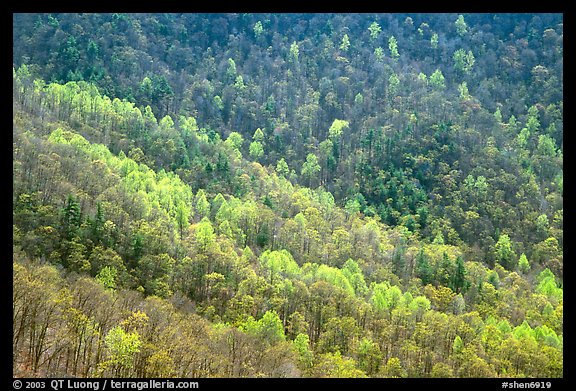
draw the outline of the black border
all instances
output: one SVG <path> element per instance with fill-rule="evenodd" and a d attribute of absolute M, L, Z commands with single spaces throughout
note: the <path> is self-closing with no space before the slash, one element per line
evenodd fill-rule
<path fill-rule="evenodd" d="M 13 37 L 12 13 L 45 12 L 192 12 L 200 13 L 213 12 L 219 13 L 236 12 L 321 13 L 427 13 L 448 12 L 473 13 L 562 13 L 564 19 L 568 18 L 568 23 L 564 22 L 565 32 L 569 38 L 565 43 L 571 44 L 573 21 L 568 11 L 571 1 L 550 0 L 533 3 L 522 1 L 496 1 L 484 2 L 480 0 L 464 2 L 453 2 L 431 1 L 419 3 L 412 1 L 396 1 L 392 2 L 384 0 L 337 2 L 291 0 L 287 2 L 251 2 L 241 1 L 224 3 L 220 2 L 169 1 L 151 3 L 125 2 L 120 3 L 92 2 L 82 2 L 63 4 L 48 2 L 37 3 L 23 2 L 9 4 L 9 12 L 5 13 L 4 28 L 9 29 L 9 34 L 3 35 Z M 550 382 L 553 390 L 566 388 L 573 378 L 570 368 L 570 359 L 572 336 L 570 332 L 564 334 L 564 378 L 542 379 L 517 379 L 509 378 L 463 379 L 459 378 L 441 379 L 422 378 L 390 379 L 373 378 L 365 379 L 326 379 L 310 378 L 288 379 L 247 379 L 243 378 L 223 379 L 202 378 L 186 380 L 199 382 L 199 389 L 220 389 L 224 387 L 232 387 L 269 388 L 276 385 L 294 388 L 307 387 L 359 387 L 367 389 L 385 389 L 389 386 L 393 389 L 400 387 L 456 389 L 460 390 L 469 386 L 479 386 L 486 390 L 510 388 L 503 386 L 503 382 L 529 383 L 534 382 Z M 12 365 L 2 365 L 6 380 L 0 382 L 7 385 L 7 389 L 13 389 Z M 569 275 L 572 269 L 569 261 L 563 264 L 569 266 L 563 270 L 566 275 L 564 289 L 566 295 L 572 292 Z M 11 285 L 5 284 L 0 285 L 3 289 L 0 294 L 5 301 L 10 301 Z M 55 379 L 21 379 L 22 382 L 30 381 L 45 382 L 45 389 L 50 389 L 50 382 Z M 570 139 L 572 116 L 568 115 L 564 120 L 569 136 L 563 140 Z M 572 100 L 564 98 L 565 112 L 571 113 Z M 565 324 L 573 324 L 571 311 L 565 311 Z M 9 63 L 2 79 L 8 84 L 8 75 L 13 61 Z M 6 352 L 11 351 L 9 333 L 5 333 Z M 570 71 L 563 74 L 569 81 L 567 85 L 572 86 L 571 67 L 566 68 Z M 564 228 L 569 238 L 573 219 L 568 218 L 569 224 Z M 9 266 L 4 274 L 8 276 L 12 268 L 7 255 L 4 263 Z M 84 379 L 98 382 L 102 391 L 103 379 Z M 116 379 L 117 380 L 147 381 L 151 379 L 133 379 Z M 4 354 L 4 358 L 7 362 L 12 355 Z M 7 151 L 3 158 L 9 159 L 11 154 Z M 573 187 L 567 185 L 568 194 L 572 192 Z M 564 51 L 570 56 L 573 52 L 569 49 Z M 10 302 L 3 307 L 8 312 Z M 11 194 L 5 194 L 12 203 Z M 182 379 L 169 379 L 176 383 Z M 573 87 L 564 90 L 571 91 Z M 7 57 L 12 58 L 12 53 Z"/>

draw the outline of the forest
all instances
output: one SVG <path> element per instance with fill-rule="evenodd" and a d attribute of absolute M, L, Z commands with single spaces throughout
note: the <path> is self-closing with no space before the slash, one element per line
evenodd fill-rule
<path fill-rule="evenodd" d="M 309 14 L 13 13 L 13 324 L 13 377 L 216 378 L 563 378 L 563 15 L 553 13 Z"/>

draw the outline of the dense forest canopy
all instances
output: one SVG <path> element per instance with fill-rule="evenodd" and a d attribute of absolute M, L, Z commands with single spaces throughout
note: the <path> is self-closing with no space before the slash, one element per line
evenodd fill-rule
<path fill-rule="evenodd" d="M 13 372 L 15 376 L 212 377 L 563 377 L 563 16 L 557 14 L 36 14 L 13 14 Z"/>

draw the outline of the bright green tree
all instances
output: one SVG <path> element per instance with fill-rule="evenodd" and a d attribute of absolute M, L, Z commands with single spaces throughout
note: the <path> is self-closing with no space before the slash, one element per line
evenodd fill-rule
<path fill-rule="evenodd" d="M 379 24 L 375 21 L 369 26 L 368 30 L 370 31 L 370 37 L 372 40 L 376 40 L 381 31 L 381 28 Z"/>
<path fill-rule="evenodd" d="M 503 123 L 503 118 L 500 109 L 500 107 L 498 107 L 495 112 L 494 115 L 495 120 L 500 124 Z"/>
<path fill-rule="evenodd" d="M 256 161 L 257 161 L 263 156 L 264 152 L 264 150 L 261 142 L 257 141 L 255 141 L 250 144 L 249 151 L 250 156 Z"/>
<path fill-rule="evenodd" d="M 313 363 L 313 353 L 310 348 L 309 339 L 307 334 L 300 333 L 296 337 L 292 343 L 293 343 L 294 348 L 298 354 L 298 361 L 301 367 L 308 369 L 312 367 Z"/>
<path fill-rule="evenodd" d="M 236 79 L 237 74 L 237 70 L 235 61 L 231 58 L 229 58 L 228 61 L 228 67 L 226 73 L 228 79 L 233 81 L 234 80 Z"/>
<path fill-rule="evenodd" d="M 348 35 L 349 34 L 344 34 L 340 47 L 341 50 L 345 52 L 347 52 L 349 49 L 350 45 L 350 41 Z"/>
<path fill-rule="evenodd" d="M 336 119 L 335 119 L 329 129 L 329 137 L 332 141 L 336 142 L 341 136 L 344 129 L 348 128 L 349 124 L 349 122 L 344 120 Z"/>
<path fill-rule="evenodd" d="M 316 155 L 312 153 L 309 153 L 305 161 L 302 166 L 301 173 L 302 177 L 308 180 L 309 187 L 312 187 L 313 180 L 316 178 L 321 169 Z"/>
<path fill-rule="evenodd" d="M 118 273 L 116 268 L 108 266 L 104 266 L 106 267 L 102 268 L 95 278 L 100 283 L 107 289 L 112 290 L 116 289 L 116 279 Z"/>
<path fill-rule="evenodd" d="M 262 34 L 264 29 L 263 28 L 261 21 L 257 21 L 254 26 L 253 29 L 256 38 L 259 38 Z"/>
<path fill-rule="evenodd" d="M 453 353 L 457 355 L 461 353 L 462 353 L 464 346 L 463 342 L 460 336 L 458 335 L 456 335 L 452 345 L 452 349 Z"/>
<path fill-rule="evenodd" d="M 432 48 L 436 49 L 438 48 L 438 44 L 439 38 L 437 33 L 434 33 L 431 37 L 431 46 Z"/>
<path fill-rule="evenodd" d="M 295 63 L 298 62 L 299 56 L 299 47 L 295 40 L 291 45 L 290 48 L 290 54 L 289 59 L 290 61 Z"/>
<path fill-rule="evenodd" d="M 460 14 L 455 22 L 455 24 L 458 35 L 462 36 L 465 35 L 468 29 L 468 27 L 464 19 L 464 16 Z"/>
<path fill-rule="evenodd" d="M 284 158 L 279 159 L 276 166 L 276 172 L 280 175 L 286 178 L 288 177 L 289 172 L 289 168 Z"/>
<path fill-rule="evenodd" d="M 201 251 L 206 251 L 208 247 L 214 243 L 216 236 L 212 225 L 208 218 L 204 217 L 196 226 L 195 236 L 196 240 L 200 247 Z"/>
<path fill-rule="evenodd" d="M 383 61 L 384 57 L 384 52 L 382 48 L 380 47 L 376 47 L 374 51 L 374 54 L 376 58 L 376 60 L 380 62 Z"/>
<path fill-rule="evenodd" d="M 365 337 L 360 340 L 356 349 L 357 354 L 358 358 L 358 367 L 365 372 L 370 376 L 377 373 L 380 367 L 382 359 L 382 354 L 379 345 L 370 339 Z"/>
<path fill-rule="evenodd" d="M 236 132 L 231 132 L 225 142 L 225 144 L 229 145 L 235 149 L 240 150 L 244 141 L 243 137 L 240 133 Z"/>
<path fill-rule="evenodd" d="M 516 255 L 513 249 L 512 244 L 510 237 L 506 234 L 501 234 L 497 242 L 494 247 L 497 262 L 505 268 L 511 270 L 514 268 L 516 260 Z"/>
<path fill-rule="evenodd" d="M 464 49 L 458 49 L 453 53 L 454 66 L 456 70 L 470 75 L 475 62 L 475 58 L 473 53 L 470 49 L 467 53 Z"/>
<path fill-rule="evenodd" d="M 365 372 L 357 368 L 355 360 L 351 358 L 343 356 L 340 352 L 329 353 L 319 355 L 317 364 L 314 367 L 312 373 L 313 377 L 323 377 L 346 378 L 365 378 L 366 376 Z"/>
<path fill-rule="evenodd" d="M 466 82 L 462 82 L 459 86 L 458 84 L 458 89 L 460 93 L 460 98 L 464 100 L 470 99 L 471 97 L 471 96 L 468 89 L 467 84 Z"/>
<path fill-rule="evenodd" d="M 208 200 L 207 199 L 205 191 L 201 188 L 196 195 L 195 200 L 196 198 L 196 212 L 197 210 L 199 216 L 204 217 L 208 216 L 210 212 L 210 204 Z"/>
<path fill-rule="evenodd" d="M 116 326 L 107 333 L 104 339 L 105 344 L 108 354 L 109 359 L 104 364 L 105 367 L 110 367 L 112 371 L 112 375 L 116 377 L 122 377 L 128 374 L 130 369 L 133 368 L 136 354 L 139 353 L 142 343 L 139 334 L 136 332 L 132 332 L 128 333 L 118 326 Z"/>
<path fill-rule="evenodd" d="M 252 137 L 253 141 L 262 142 L 264 141 L 264 134 L 262 130 L 263 129 L 257 128 L 254 133 Z"/>
<path fill-rule="evenodd" d="M 397 43 L 397 39 L 393 36 L 392 35 L 389 39 L 389 49 L 391 54 L 391 58 L 396 59 L 400 56 L 398 50 Z"/>
<path fill-rule="evenodd" d="M 180 202 L 176 207 L 176 221 L 178 225 L 180 236 L 183 239 L 185 232 L 189 225 L 189 220 L 191 212 L 191 209 L 185 206 L 184 202 Z"/>
<path fill-rule="evenodd" d="M 388 80 L 388 88 L 389 96 L 394 96 L 397 94 L 400 83 L 400 81 L 398 77 L 395 73 L 392 73 Z"/>
<path fill-rule="evenodd" d="M 446 88 L 444 75 L 442 73 L 438 68 L 430 77 L 429 79 L 432 86 L 438 89 L 442 89 Z"/>
<path fill-rule="evenodd" d="M 523 253 L 522 253 L 519 259 L 518 266 L 518 268 L 522 273 L 527 274 L 531 268 L 530 264 L 525 254 Z"/>
<path fill-rule="evenodd" d="M 264 342 L 271 345 L 281 342 L 285 340 L 284 328 L 282 322 L 274 310 L 268 310 L 259 321 L 255 321 L 253 317 L 249 317 L 248 319 L 241 327 L 244 331 L 257 337 Z"/>

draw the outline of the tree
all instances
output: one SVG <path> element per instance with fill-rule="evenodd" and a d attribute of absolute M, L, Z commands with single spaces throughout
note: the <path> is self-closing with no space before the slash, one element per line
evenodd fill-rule
<path fill-rule="evenodd" d="M 433 365 L 431 373 L 431 377 L 434 378 L 450 378 L 454 377 L 452 367 L 442 362 L 438 362 Z"/>
<path fill-rule="evenodd" d="M 424 296 L 417 296 L 409 303 L 408 307 L 413 314 L 414 314 L 417 321 L 421 321 L 425 313 L 430 310 L 431 304 L 429 300 Z"/>
<path fill-rule="evenodd" d="M 473 53 L 470 49 L 467 53 L 464 49 L 458 49 L 453 53 L 454 66 L 456 70 L 468 74 L 470 74 L 473 68 L 475 62 L 475 58 Z"/>
<path fill-rule="evenodd" d="M 438 48 L 438 44 L 439 38 L 437 33 L 434 33 L 431 37 L 430 43 L 431 41 L 431 46 L 433 49 L 437 49 Z"/>
<path fill-rule="evenodd" d="M 275 311 L 269 309 L 260 320 L 256 321 L 250 316 L 241 328 L 249 334 L 251 334 L 270 345 L 276 344 L 285 340 L 284 328 L 280 319 Z"/>
<path fill-rule="evenodd" d="M 349 126 L 349 122 L 344 120 L 336 119 L 335 119 L 329 129 L 329 137 L 333 142 L 337 143 L 340 139 L 344 129 L 348 128 Z"/>
<path fill-rule="evenodd" d="M 105 344 L 108 354 L 109 359 L 102 364 L 102 369 L 105 373 L 108 372 L 115 377 L 126 377 L 130 374 L 129 370 L 134 366 L 135 355 L 140 352 L 140 348 L 142 344 L 139 334 L 135 332 L 128 333 L 118 326 L 116 326 L 107 333 L 105 339 Z"/>
<path fill-rule="evenodd" d="M 322 170 L 318 162 L 318 159 L 316 155 L 312 153 L 309 153 L 305 161 L 302 166 L 301 173 L 302 177 L 308 180 L 309 187 L 312 187 L 313 180 L 317 177 L 317 174 Z"/>
<path fill-rule="evenodd" d="M 237 74 L 237 70 L 235 61 L 231 58 L 228 58 L 228 67 L 226 71 L 226 75 L 229 81 L 230 80 L 231 81 L 236 79 Z"/>
<path fill-rule="evenodd" d="M 195 198 L 196 200 L 196 212 L 197 210 L 199 216 L 203 217 L 207 217 L 209 215 L 210 211 L 210 204 L 206 197 L 206 194 L 204 190 L 200 189 L 197 193 Z"/>
<path fill-rule="evenodd" d="M 276 171 L 277 173 L 285 178 L 287 178 L 289 173 L 289 168 L 284 158 L 279 159 L 276 166 Z"/>
<path fill-rule="evenodd" d="M 299 47 L 295 40 L 291 45 L 290 48 L 290 52 L 289 61 L 292 62 L 297 63 L 299 58 Z"/>
<path fill-rule="evenodd" d="M 195 377 L 402 376 L 420 377 L 473 376 L 561 377 L 563 373 L 563 43 L 561 15 L 474 15 L 468 27 L 465 15 L 373 15 L 215 14 L 19 14 L 14 15 L 13 122 L 13 377 L 64 376 Z M 141 344 L 122 366 L 112 346 L 134 332 Z M 129 316 L 141 310 L 150 317 Z"/>
<path fill-rule="evenodd" d="M 442 89 L 446 88 L 444 75 L 442 73 L 438 68 L 430 77 L 429 79 L 432 86 L 437 89 Z"/>
<path fill-rule="evenodd" d="M 466 82 L 462 82 L 458 87 L 458 91 L 459 89 L 461 99 L 466 100 L 470 99 L 471 97 L 469 93 L 468 87 Z"/>
<path fill-rule="evenodd" d="M 466 349 L 466 358 L 461 366 L 458 371 L 458 376 L 466 378 L 491 377 L 495 377 L 496 375 L 493 367 L 482 358 Z"/>
<path fill-rule="evenodd" d="M 452 351 L 454 355 L 458 355 L 462 353 L 464 346 L 463 342 L 460 336 L 458 335 L 455 336 L 452 347 Z"/>
<path fill-rule="evenodd" d="M 503 119 L 500 108 L 499 106 L 494 113 L 494 117 L 498 124 L 502 124 L 503 123 Z"/>
<path fill-rule="evenodd" d="M 298 354 L 298 361 L 300 365 L 303 369 L 307 370 L 311 368 L 313 364 L 313 353 L 310 349 L 309 342 L 309 338 L 307 334 L 300 333 L 296 337 L 292 343 L 293 343 L 294 348 Z"/>
<path fill-rule="evenodd" d="M 434 277 L 434 273 L 430 264 L 427 256 L 423 248 L 420 248 L 416 258 L 416 276 L 422 280 L 422 285 L 427 285 L 431 283 Z"/>
<path fill-rule="evenodd" d="M 538 108 L 534 105 L 528 109 L 527 117 L 525 125 L 529 132 L 530 133 L 532 133 L 537 132 L 541 125 L 538 118 L 539 116 L 539 112 Z"/>
<path fill-rule="evenodd" d="M 452 278 L 452 282 L 451 287 L 456 293 L 465 292 L 469 284 L 466 278 L 466 269 L 463 260 L 461 256 L 457 256 L 455 263 L 455 269 L 454 274 Z"/>
<path fill-rule="evenodd" d="M 224 109 L 224 104 L 221 97 L 219 95 L 215 95 L 213 99 L 213 101 L 216 107 L 221 111 Z"/>
<path fill-rule="evenodd" d="M 116 268 L 108 266 L 104 266 L 96 276 L 96 280 L 99 282 L 107 289 L 113 290 L 116 289 L 116 284 L 117 272 Z"/>
<path fill-rule="evenodd" d="M 532 261 L 543 263 L 547 263 L 561 255 L 561 251 L 558 240 L 554 237 L 548 237 L 548 238 L 540 242 L 535 245 L 532 257 Z"/>
<path fill-rule="evenodd" d="M 205 252 L 215 241 L 215 235 L 213 227 L 211 223 L 206 216 L 196 225 L 195 230 L 195 234 L 196 240 L 200 247 L 201 251 Z"/>
<path fill-rule="evenodd" d="M 563 292 L 562 288 L 558 287 L 554 274 L 547 268 L 540 273 L 537 277 L 538 284 L 536 288 L 536 291 L 545 295 L 558 299 L 563 296 Z"/>
<path fill-rule="evenodd" d="M 512 247 L 512 243 L 509 236 L 506 234 L 500 234 L 498 241 L 495 245 L 494 248 L 496 255 L 496 261 L 506 269 L 511 270 L 515 267 L 516 255 Z"/>
<path fill-rule="evenodd" d="M 468 27 L 464 19 L 464 16 L 460 14 L 455 22 L 456 30 L 458 34 L 458 35 L 463 36 L 467 33 L 468 29 Z"/>
<path fill-rule="evenodd" d="M 348 35 L 349 34 L 344 34 L 340 47 L 341 50 L 345 52 L 347 52 L 349 49 L 350 45 L 350 41 Z"/>
<path fill-rule="evenodd" d="M 477 177 L 475 182 L 474 187 L 476 190 L 478 195 L 483 198 L 486 196 L 488 191 L 489 185 L 485 177 L 481 175 Z"/>
<path fill-rule="evenodd" d="M 66 203 L 62 211 L 62 227 L 64 235 L 67 239 L 71 239 L 77 233 L 79 228 L 81 224 L 82 218 L 79 204 L 73 195 L 69 194 L 67 198 Z"/>
<path fill-rule="evenodd" d="M 225 144 L 229 145 L 233 148 L 239 151 L 240 151 L 241 148 L 244 141 L 244 140 L 243 136 L 239 133 L 235 132 L 231 132 L 226 140 Z"/>
<path fill-rule="evenodd" d="M 254 133 L 252 137 L 253 141 L 260 142 L 264 142 L 264 135 L 263 131 L 259 128 L 257 128 Z"/>
<path fill-rule="evenodd" d="M 250 156 L 256 161 L 257 161 L 263 156 L 264 152 L 263 148 L 262 143 L 258 141 L 255 141 L 250 144 L 249 151 Z"/>
<path fill-rule="evenodd" d="M 522 273 L 527 274 L 531 268 L 530 265 L 530 264 L 525 254 L 523 253 L 522 253 L 519 259 L 518 266 L 518 268 Z"/>
<path fill-rule="evenodd" d="M 435 278 L 437 283 L 445 286 L 452 287 L 452 279 L 454 275 L 454 270 L 455 266 L 451 258 L 446 251 L 444 251 L 440 262 L 436 269 Z"/>
<path fill-rule="evenodd" d="M 66 267 L 73 271 L 80 272 L 89 272 L 92 268 L 90 263 L 88 259 L 86 259 L 86 246 L 82 243 L 80 237 L 74 237 L 71 241 L 65 240 L 63 241 L 61 246 L 62 254 L 62 264 Z"/>
<path fill-rule="evenodd" d="M 433 306 L 433 308 L 439 311 L 444 312 L 446 311 L 456 295 L 450 288 L 442 286 L 436 288 L 431 285 L 424 286 L 424 293 L 429 299 Z"/>
<path fill-rule="evenodd" d="M 357 354 L 358 358 L 357 360 L 359 369 L 363 370 L 369 376 L 376 374 L 379 370 L 382 359 L 382 354 L 379 345 L 373 342 L 371 339 L 365 337 L 360 340 L 356 349 Z"/>
<path fill-rule="evenodd" d="M 94 242 L 99 243 L 103 240 L 104 231 L 104 227 L 106 220 L 104 211 L 101 202 L 96 203 L 96 211 L 95 215 L 93 219 L 88 218 L 87 222 L 90 227 L 90 233 Z"/>
<path fill-rule="evenodd" d="M 543 236 L 544 238 L 548 236 L 549 227 L 549 223 L 548 218 L 546 214 L 540 214 L 536 220 L 536 226 L 537 232 Z"/>
<path fill-rule="evenodd" d="M 530 137 L 530 132 L 528 128 L 524 126 L 520 132 L 517 137 L 517 141 L 518 145 L 522 148 L 526 148 L 528 144 L 528 141 Z"/>
<path fill-rule="evenodd" d="M 178 226 L 181 239 L 184 238 L 184 234 L 189 225 L 189 221 L 190 215 L 191 210 L 185 206 L 183 202 L 180 202 L 176 208 L 176 219 Z"/>
<path fill-rule="evenodd" d="M 353 340 L 359 336 L 360 330 L 354 318 L 350 317 L 333 317 L 326 322 L 325 330 L 321 335 L 317 345 L 318 350 L 323 353 L 330 352 L 339 352 L 344 354 L 348 354 Z"/>
<path fill-rule="evenodd" d="M 383 373 L 385 377 L 392 378 L 403 378 L 407 377 L 407 373 L 402 366 L 398 357 L 392 357 L 388 359 L 386 364 L 383 368 Z"/>
<path fill-rule="evenodd" d="M 326 377 L 345 378 L 365 378 L 366 374 L 361 370 L 356 367 L 356 361 L 350 358 L 342 356 L 340 352 L 334 353 L 327 353 L 319 355 L 317 362 L 314 366 L 312 371 L 312 376 L 322 378 Z"/>
<path fill-rule="evenodd" d="M 171 116 L 167 115 L 160 120 L 159 125 L 159 129 L 163 131 L 168 131 L 171 129 L 173 129 L 175 124 Z"/>
<path fill-rule="evenodd" d="M 261 21 L 257 21 L 254 26 L 253 29 L 254 33 L 256 37 L 257 38 L 258 38 L 262 35 L 263 31 L 263 27 Z"/>
<path fill-rule="evenodd" d="M 376 40 L 381 31 L 381 28 L 379 24 L 375 21 L 368 27 L 368 29 L 370 33 L 370 37 L 372 40 Z"/>
<path fill-rule="evenodd" d="M 359 296 L 363 296 L 368 290 L 364 277 L 363 273 L 360 267 L 357 262 L 349 258 L 344 264 L 342 269 L 342 273 L 350 283 L 354 289 L 355 294 Z"/>
<path fill-rule="evenodd" d="M 392 73 L 388 80 L 388 89 L 389 95 L 391 98 L 395 96 L 397 94 L 399 85 L 400 85 L 400 81 L 398 77 L 395 73 Z"/>
<path fill-rule="evenodd" d="M 164 254 L 154 255 L 147 254 L 140 259 L 137 272 L 141 285 L 144 289 L 145 293 L 151 295 L 155 295 L 161 297 L 168 297 L 172 294 L 170 288 L 167 284 L 169 276 L 172 275 L 175 261 L 171 256 L 165 253 Z"/>
<path fill-rule="evenodd" d="M 13 350 L 13 365 L 24 364 L 30 367 L 29 372 L 36 373 L 42 369 L 41 362 L 54 357 L 49 349 L 59 347 L 57 342 L 61 334 L 51 332 L 61 329 L 62 325 L 60 320 L 72 298 L 68 289 L 64 286 L 63 281 L 56 267 L 49 265 L 35 265 L 30 262 L 24 264 L 19 262 L 13 262 Z"/>
<path fill-rule="evenodd" d="M 418 75 L 418 80 L 425 85 L 429 82 L 428 81 L 427 77 L 424 73 L 420 72 Z"/>
<path fill-rule="evenodd" d="M 118 280 L 121 281 L 125 278 L 125 275 L 127 271 L 124 262 L 120 256 L 115 250 L 101 246 L 97 246 L 93 248 L 89 258 L 89 261 L 92 268 L 92 275 L 95 275 L 100 272 L 106 267 L 114 269 L 118 274 Z"/>
<path fill-rule="evenodd" d="M 377 61 L 382 62 L 384 58 L 384 52 L 382 48 L 381 47 L 377 47 L 376 49 L 375 47 L 374 54 L 375 56 Z"/>
<path fill-rule="evenodd" d="M 300 275 L 300 268 L 290 253 L 286 250 L 275 251 L 265 250 L 259 258 L 260 263 L 264 269 L 269 270 L 269 280 L 271 285 L 273 285 L 276 278 L 284 276 L 292 279 Z"/>
<path fill-rule="evenodd" d="M 389 48 L 391 55 L 391 56 L 393 59 L 397 59 L 399 56 L 398 48 L 397 45 L 397 41 L 395 37 L 393 36 L 392 35 L 389 39 Z"/>

